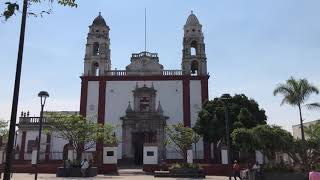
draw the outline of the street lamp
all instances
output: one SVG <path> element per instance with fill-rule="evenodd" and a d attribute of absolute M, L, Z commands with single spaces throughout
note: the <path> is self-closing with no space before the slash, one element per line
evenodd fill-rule
<path fill-rule="evenodd" d="M 227 153 L 228 165 L 232 164 L 231 163 L 231 154 L 230 150 L 231 152 L 230 143 L 230 130 L 229 125 L 228 108 L 228 102 L 231 98 L 230 94 L 223 94 L 220 99 L 223 103 L 225 111 L 225 116 L 226 132 L 226 137 L 227 149 Z M 229 174 L 229 180 L 231 180 L 231 176 Z"/>
<path fill-rule="evenodd" d="M 37 146 L 37 154 L 35 168 L 35 180 L 37 180 L 38 170 L 38 163 L 40 151 L 41 134 L 42 128 L 43 113 L 43 109 L 46 101 L 46 98 L 50 97 L 49 96 L 48 92 L 44 91 L 40 91 L 38 95 L 39 98 L 40 96 L 41 102 L 40 100 L 41 104 L 41 109 L 39 123 L 39 132 Z"/>

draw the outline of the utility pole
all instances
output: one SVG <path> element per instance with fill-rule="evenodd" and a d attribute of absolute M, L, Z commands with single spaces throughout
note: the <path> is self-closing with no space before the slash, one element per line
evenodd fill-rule
<path fill-rule="evenodd" d="M 23 0 L 23 5 L 22 16 L 20 34 L 19 45 L 17 61 L 16 70 L 15 81 L 13 97 L 10 122 L 9 131 L 8 141 L 6 149 L 6 159 L 4 173 L 4 180 L 10 180 L 10 176 L 12 167 L 13 151 L 14 140 L 16 123 L 17 111 L 17 110 L 19 95 L 20 84 L 21 74 L 22 61 L 23 57 L 24 41 L 25 34 L 26 20 L 28 1 L 29 0 Z"/>

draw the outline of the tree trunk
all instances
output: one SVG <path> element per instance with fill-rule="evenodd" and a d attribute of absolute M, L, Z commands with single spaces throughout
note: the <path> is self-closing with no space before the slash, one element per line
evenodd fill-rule
<path fill-rule="evenodd" d="M 82 148 L 83 150 L 82 146 L 79 146 L 76 150 L 76 160 L 81 161 L 82 157 Z"/>
<path fill-rule="evenodd" d="M 305 140 L 304 129 L 302 115 L 301 109 L 301 105 L 299 103 L 298 108 L 299 108 L 300 122 L 301 134 L 301 138 L 304 142 Z"/>
<path fill-rule="evenodd" d="M 187 150 L 183 150 L 183 164 L 187 164 Z"/>
<path fill-rule="evenodd" d="M 218 146 L 218 143 L 214 143 L 214 163 L 219 164 L 221 164 L 221 146 Z"/>

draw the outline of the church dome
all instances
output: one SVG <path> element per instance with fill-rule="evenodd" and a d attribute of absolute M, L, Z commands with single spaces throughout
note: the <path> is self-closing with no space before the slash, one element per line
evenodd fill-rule
<path fill-rule="evenodd" d="M 107 26 L 105 21 L 103 17 L 102 18 L 100 11 L 99 14 L 94 20 L 92 24 L 92 25 L 101 26 Z"/>
<path fill-rule="evenodd" d="M 191 13 L 187 19 L 186 25 L 189 26 L 193 26 L 200 25 L 198 18 L 194 15 L 192 11 L 191 12 Z"/>

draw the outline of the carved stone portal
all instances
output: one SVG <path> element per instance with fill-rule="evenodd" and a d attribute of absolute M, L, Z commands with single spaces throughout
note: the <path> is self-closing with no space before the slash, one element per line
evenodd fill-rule
<path fill-rule="evenodd" d="M 129 101 L 125 117 L 121 117 L 122 122 L 123 136 L 122 134 L 123 140 L 122 146 L 123 155 L 123 159 L 133 160 L 136 165 L 141 165 L 143 161 L 143 145 L 147 143 L 157 144 L 158 148 L 159 159 L 163 159 L 165 155 L 165 149 L 164 145 L 165 135 L 164 129 L 166 124 L 167 117 L 163 115 L 163 110 L 159 101 L 157 109 L 156 107 L 156 91 L 153 86 L 149 88 L 145 86 L 139 88 L 137 84 L 135 90 L 133 90 L 134 101 L 134 105 L 133 110 Z"/>

